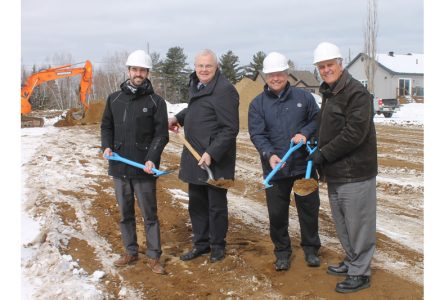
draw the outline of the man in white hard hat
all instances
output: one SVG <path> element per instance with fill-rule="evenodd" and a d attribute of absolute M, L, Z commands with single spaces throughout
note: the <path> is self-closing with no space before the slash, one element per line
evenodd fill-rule
<path fill-rule="evenodd" d="M 336 285 L 336 291 L 343 293 L 355 292 L 370 286 L 371 269 L 370 265 L 375 250 L 376 238 L 376 192 L 377 154 L 376 135 L 373 120 L 373 112 L 372 97 L 364 86 L 350 75 L 342 66 L 342 56 L 337 46 L 326 41 L 318 45 L 314 52 L 314 62 L 323 81 L 320 88 L 323 98 L 319 120 L 318 141 L 318 151 L 314 152 L 310 157 L 321 173 L 321 179 L 327 182 L 330 205 L 338 236 L 345 253 L 344 260 L 335 266 L 329 266 L 327 270 L 328 274 L 347 277 Z"/>
<path fill-rule="evenodd" d="M 313 136 L 316 130 L 316 118 L 319 108 L 314 98 L 310 92 L 291 86 L 288 81 L 289 71 L 288 59 L 283 54 L 272 52 L 264 58 L 263 67 L 266 84 L 263 92 L 253 99 L 249 106 L 248 125 L 251 140 L 259 152 L 264 176 L 265 177 L 280 163 L 281 159 L 288 150 L 291 140 L 297 144 L 302 140 L 304 143 Z M 288 232 L 290 195 L 291 195 L 294 182 L 305 177 L 307 152 L 305 146 L 296 153 L 290 156 L 285 165 L 273 178 L 271 182 L 272 186 L 265 190 L 270 223 L 270 236 L 274 245 L 274 252 L 276 259 L 274 264 L 276 271 L 284 271 L 290 269 L 292 250 L 290 237 Z M 318 219 L 320 202 L 318 190 L 302 197 L 294 193 L 301 233 L 301 240 L 300 244 L 304 252 L 306 262 L 309 267 L 320 267 L 318 252 L 321 245 L 318 230 Z M 311 176 L 317 179 L 314 171 Z"/>
<path fill-rule="evenodd" d="M 139 246 L 137 242 L 135 210 L 134 211 L 135 195 L 143 218 L 147 248 L 146 253 L 148 266 L 154 273 L 165 274 L 164 268 L 159 261 L 161 254 L 160 226 L 157 214 L 156 181 L 152 168 L 159 168 L 161 154 L 169 139 L 166 103 L 159 95 L 155 94 L 148 76 L 152 63 L 150 56 L 142 50 L 136 50 L 129 55 L 126 63 L 129 79 L 120 85 L 121 90 L 114 92 L 108 96 L 101 124 L 101 140 L 104 157 L 111 156 L 114 151 L 121 156 L 144 165 L 146 169 L 142 170 L 118 161 L 109 160 L 109 169 L 108 174 L 114 178 L 115 192 L 120 212 L 120 226 L 125 252 L 118 260 L 114 261 L 114 266 L 121 267 L 135 263 L 138 259 Z"/>
<path fill-rule="evenodd" d="M 226 237 L 228 229 L 227 189 L 213 186 L 206 183 L 208 176 L 202 165 L 207 165 L 213 173 L 215 179 L 234 179 L 236 154 L 236 138 L 239 131 L 239 96 L 235 88 L 220 71 L 218 67 L 217 57 L 214 52 L 209 49 L 205 49 L 196 54 L 194 63 L 195 71 L 190 76 L 188 107 L 169 119 L 170 130 L 176 130 L 178 125 L 183 126 L 186 139 L 201 156 L 200 161 L 196 160 L 188 149 L 184 147 L 181 158 L 179 178 L 188 184 L 189 203 L 188 207 L 193 233 L 193 248 L 179 257 L 183 261 L 189 261 L 211 252 L 209 262 L 215 263 L 225 258 Z"/>

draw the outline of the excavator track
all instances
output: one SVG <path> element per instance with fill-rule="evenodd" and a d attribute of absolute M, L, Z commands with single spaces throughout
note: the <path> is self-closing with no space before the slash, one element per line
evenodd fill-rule
<path fill-rule="evenodd" d="M 22 114 L 21 119 L 21 128 L 38 127 L 43 127 L 44 125 L 44 119 L 42 118 L 37 117 L 23 116 Z"/>

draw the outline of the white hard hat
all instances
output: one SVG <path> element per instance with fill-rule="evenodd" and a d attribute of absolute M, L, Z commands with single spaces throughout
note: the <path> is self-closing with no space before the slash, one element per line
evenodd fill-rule
<path fill-rule="evenodd" d="M 127 60 L 126 62 L 126 66 L 130 67 L 131 66 L 136 67 L 140 67 L 150 69 L 152 68 L 152 60 L 149 54 L 148 54 L 143 50 L 136 50 L 129 55 Z"/>
<path fill-rule="evenodd" d="M 337 58 L 342 58 L 339 48 L 335 45 L 331 43 L 327 42 L 323 42 L 318 45 L 314 51 L 314 57 L 313 64 L 317 64 L 319 62 Z"/>
<path fill-rule="evenodd" d="M 285 56 L 277 52 L 270 52 L 265 58 L 263 62 L 263 72 L 266 74 L 270 73 L 283 71 L 289 69 L 288 60 Z"/>

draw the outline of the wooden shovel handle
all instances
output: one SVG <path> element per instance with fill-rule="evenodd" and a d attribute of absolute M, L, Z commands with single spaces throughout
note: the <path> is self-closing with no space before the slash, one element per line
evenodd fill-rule
<path fill-rule="evenodd" d="M 197 160 L 198 161 L 200 161 L 201 160 L 201 156 L 191 145 L 181 133 L 177 133 L 177 134 L 185 146 Z"/>

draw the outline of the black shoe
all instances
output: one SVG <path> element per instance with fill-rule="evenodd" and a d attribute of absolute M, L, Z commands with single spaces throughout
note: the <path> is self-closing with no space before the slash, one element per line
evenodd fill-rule
<path fill-rule="evenodd" d="M 348 267 L 344 262 L 340 262 L 338 266 L 328 266 L 327 271 L 328 274 L 336 276 L 346 276 L 348 271 Z"/>
<path fill-rule="evenodd" d="M 316 255 L 312 253 L 307 253 L 309 254 L 305 254 L 305 260 L 308 266 L 313 267 L 319 267 L 320 265 L 320 260 L 317 255 Z"/>
<path fill-rule="evenodd" d="M 278 271 L 285 271 L 289 269 L 290 267 L 290 260 L 288 259 L 278 258 L 275 263 L 275 270 Z"/>
<path fill-rule="evenodd" d="M 192 249 L 192 250 L 180 256 L 180 260 L 185 261 L 191 260 L 196 258 L 206 253 L 208 253 L 210 252 L 210 248 L 203 250 L 199 250 L 195 248 Z"/>
<path fill-rule="evenodd" d="M 213 249 L 211 250 L 210 261 L 212 263 L 222 260 L 225 256 L 225 249 L 217 248 L 218 249 Z"/>
<path fill-rule="evenodd" d="M 370 287 L 370 276 L 354 276 L 348 275 L 345 280 L 341 282 L 336 285 L 336 291 L 342 293 L 347 293 L 356 292 L 363 289 Z"/>

